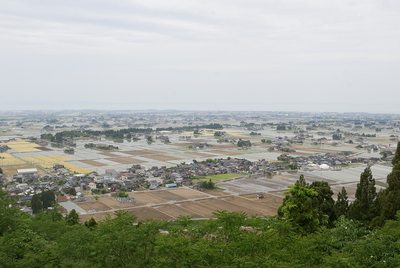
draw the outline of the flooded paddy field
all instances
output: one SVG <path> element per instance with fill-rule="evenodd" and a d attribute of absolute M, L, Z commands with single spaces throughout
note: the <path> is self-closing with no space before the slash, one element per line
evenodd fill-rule
<path fill-rule="evenodd" d="M 96 172 L 102 174 L 108 169 L 125 170 L 135 164 L 140 164 L 146 168 L 154 166 L 162 166 L 171 167 L 184 162 L 189 164 L 194 160 L 201 161 L 211 158 L 243 158 L 253 161 L 264 159 L 268 161 L 275 161 L 283 152 L 278 150 L 270 151 L 271 144 L 262 143 L 261 140 L 272 140 L 277 137 L 286 137 L 290 140 L 297 135 L 292 131 L 277 131 L 275 126 L 264 126 L 256 131 L 261 135 L 250 135 L 251 131 L 243 127 L 233 126 L 222 129 L 225 133 L 224 138 L 237 141 L 239 138 L 252 141 L 252 146 L 245 149 L 238 148 L 235 142 L 218 142 L 219 137 L 214 137 L 215 130 L 203 130 L 200 135 L 193 135 L 193 132 L 175 133 L 166 131 L 164 135 L 168 136 L 170 143 L 163 143 L 153 135 L 154 142 L 148 143 L 144 135 L 139 135 L 139 140 L 135 141 L 105 139 L 107 138 L 79 138 L 75 139 L 76 146 L 74 155 L 64 153 L 64 148 L 56 148 L 49 145 L 45 147 L 24 140 L 9 142 L 11 149 L 7 152 L 15 158 L 15 164 L 27 164 L 23 159 L 35 157 L 57 156 L 68 158 L 67 163 L 76 166 L 76 170 L 84 170 Z M 352 151 L 355 157 L 381 157 L 380 151 L 373 152 L 363 149 L 356 149 L 354 144 L 350 144 L 340 141 L 336 146 L 332 145 L 331 135 L 326 130 L 324 135 L 317 130 L 306 131 L 310 137 L 301 144 L 292 144 L 288 147 L 296 151 L 288 154 L 294 156 L 307 156 L 328 153 L 336 154 L 342 151 Z M 390 130 L 378 133 L 376 138 L 366 138 L 362 141 L 364 145 L 375 143 L 393 150 L 394 142 L 389 140 Z M 40 128 L 46 126 L 44 122 L 40 124 L 34 124 L 29 127 L 18 130 L 18 137 L 23 138 L 31 136 L 39 136 L 44 131 Z M 107 146 L 115 146 L 119 149 L 111 150 L 105 150 L 85 148 L 86 143 L 92 143 Z M 200 143 L 206 143 L 210 146 L 202 149 L 190 149 L 189 147 Z M 340 180 L 351 181 L 353 176 L 350 172 L 344 172 Z M 283 118 L 275 119 L 269 122 L 281 123 L 290 121 Z M 315 139 L 328 138 L 319 144 L 315 145 Z M 336 175 L 328 174 L 324 177 L 335 179 Z M 363 130 L 367 133 L 372 131 Z M 263 123 L 265 119 L 260 118 Z M 299 124 L 300 128 L 305 126 Z M 53 134 L 58 131 L 54 129 Z"/>

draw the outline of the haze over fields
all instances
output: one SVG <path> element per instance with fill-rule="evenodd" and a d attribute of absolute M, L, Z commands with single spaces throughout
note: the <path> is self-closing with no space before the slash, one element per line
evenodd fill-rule
<path fill-rule="evenodd" d="M 400 1 L 357 0 L 319 1 L 312 0 L 258 1 L 223 0 L 183 1 L 140 0 L 136 1 L 50 1 L 6 0 L 0 2 L 0 62 L 2 103 L 0 110 L 41 109 L 144 109 L 215 110 L 302 111 L 373 112 L 397 113 L 400 96 L 399 85 Z"/>

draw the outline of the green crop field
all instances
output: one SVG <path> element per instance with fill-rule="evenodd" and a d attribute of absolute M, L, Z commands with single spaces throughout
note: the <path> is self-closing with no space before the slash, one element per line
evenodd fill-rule
<path fill-rule="evenodd" d="M 198 181 L 208 181 L 211 179 L 212 182 L 214 182 L 229 179 L 240 177 L 242 176 L 240 174 L 232 173 L 226 173 L 224 174 L 213 175 L 205 176 L 198 176 L 194 178 Z"/>

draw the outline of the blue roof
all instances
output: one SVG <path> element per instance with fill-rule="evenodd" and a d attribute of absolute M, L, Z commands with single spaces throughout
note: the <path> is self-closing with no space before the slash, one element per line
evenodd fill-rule
<path fill-rule="evenodd" d="M 177 184 L 173 183 L 169 184 L 166 184 L 167 187 L 177 187 Z"/>

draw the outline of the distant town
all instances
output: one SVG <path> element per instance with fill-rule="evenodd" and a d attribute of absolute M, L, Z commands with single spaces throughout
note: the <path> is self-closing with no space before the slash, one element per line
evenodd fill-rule
<path fill-rule="evenodd" d="M 32 202 L 34 196 L 51 190 L 65 213 L 75 209 L 84 221 L 92 217 L 100 220 L 107 214 L 120 209 L 129 210 L 140 218 L 173 219 L 181 215 L 203 218 L 213 217 L 212 210 L 225 209 L 268 216 L 275 214 L 284 197 L 282 193 L 303 174 L 307 181 L 323 180 L 328 182 L 336 194 L 345 184 L 350 200 L 354 199 L 354 193 L 361 172 L 369 164 L 379 187 L 384 188 L 386 175 L 390 172 L 400 130 L 400 115 L 390 114 L 344 113 L 251 112 L 138 111 L 89 111 L 5 111 L 0 117 L 0 186 L 19 201 L 14 205 L 32 215 L 38 210 Z"/>

